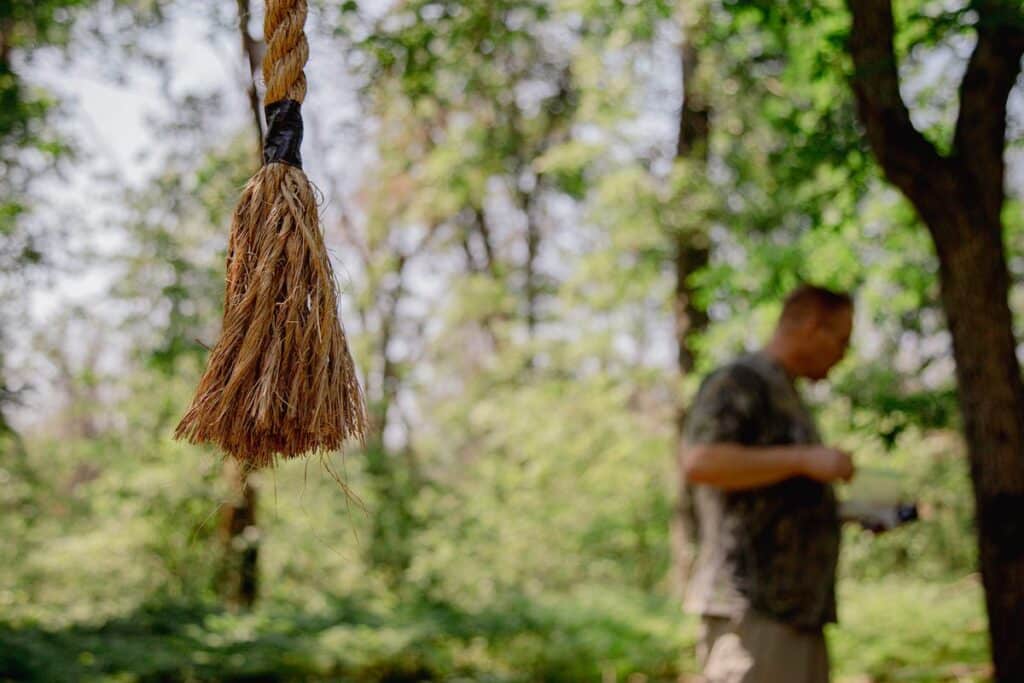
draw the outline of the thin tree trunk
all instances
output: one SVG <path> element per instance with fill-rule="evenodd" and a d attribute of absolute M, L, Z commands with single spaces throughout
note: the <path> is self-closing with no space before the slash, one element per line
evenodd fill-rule
<path fill-rule="evenodd" d="M 412 543 L 417 521 L 412 505 L 418 491 L 420 480 L 415 456 L 409 443 L 398 453 L 385 444 L 385 431 L 392 422 L 401 390 L 402 370 L 393 353 L 392 342 L 398 333 L 401 305 L 407 293 L 407 265 L 415 252 L 397 254 L 391 275 L 396 279 L 394 286 L 381 292 L 378 300 L 381 319 L 380 338 L 376 356 L 382 360 L 378 386 L 367 385 L 373 399 L 371 406 L 371 429 L 364 451 L 368 478 L 375 495 L 374 505 L 370 511 L 371 524 L 370 541 L 365 549 L 368 564 L 379 571 L 393 590 L 402 589 L 407 570 L 413 558 Z"/>
<path fill-rule="evenodd" d="M 223 473 L 229 488 L 228 502 L 221 507 L 220 528 L 220 538 L 222 546 L 222 562 L 220 592 L 222 598 L 230 607 L 247 609 L 252 607 L 257 599 L 259 586 L 258 567 L 259 544 L 256 523 L 257 491 L 234 458 L 225 458 Z"/>
<path fill-rule="evenodd" d="M 485 212 L 482 207 L 474 207 L 473 211 L 474 215 L 474 220 L 473 224 L 479 236 L 483 245 L 486 259 L 486 267 L 491 276 L 497 279 L 499 275 L 498 265 L 494 251 L 490 230 Z"/>
<path fill-rule="evenodd" d="M 249 31 L 250 9 L 250 0 L 237 0 L 239 28 L 242 50 L 248 64 L 247 95 L 254 124 L 253 128 L 257 143 L 258 156 L 262 160 L 262 148 L 264 135 L 260 101 L 256 83 L 256 74 L 260 72 L 264 49 L 264 42 L 253 37 Z"/>
<path fill-rule="evenodd" d="M 707 99 L 701 91 L 697 75 L 699 56 L 695 43 L 700 30 L 703 8 L 691 8 L 692 16 L 684 17 L 683 24 L 684 35 L 681 50 L 682 79 L 683 83 L 676 158 L 706 163 L 710 123 L 710 113 Z M 709 253 L 706 243 L 695 243 L 692 231 L 679 231 L 674 237 L 674 261 L 675 283 L 673 305 L 677 346 L 677 366 L 681 377 L 693 372 L 695 361 L 692 340 L 693 336 L 705 328 L 707 323 L 706 312 L 696 303 L 690 280 L 692 274 L 707 265 Z M 689 488 L 679 467 L 677 501 L 671 521 L 670 534 L 673 553 L 674 582 L 680 595 L 685 589 L 695 556 L 696 526 Z M 682 429 L 687 407 L 680 401 L 677 410 L 677 432 L 673 458 L 677 463 L 682 450 Z"/>
<path fill-rule="evenodd" d="M 220 588 L 222 598 L 232 607 L 251 608 L 258 596 L 258 575 L 259 545 L 257 529 L 257 504 L 258 494 L 253 482 L 248 479 L 232 458 L 225 458 L 223 475 L 229 489 L 229 502 L 222 507 L 220 524 L 221 556 L 222 566 Z M 253 119 L 253 130 L 258 142 L 256 164 L 261 163 L 263 133 L 260 112 L 260 103 L 254 79 L 262 57 L 262 42 L 249 33 L 250 0 L 237 0 L 238 14 L 238 27 L 249 76 L 247 88 L 247 95 Z"/>
<path fill-rule="evenodd" d="M 527 256 L 525 268 L 526 319 L 528 336 L 532 341 L 534 337 L 538 319 L 538 301 L 540 293 L 536 263 L 540 246 L 540 231 L 533 210 L 533 194 L 523 194 L 523 209 L 525 217 L 527 234 L 526 233 Z"/>

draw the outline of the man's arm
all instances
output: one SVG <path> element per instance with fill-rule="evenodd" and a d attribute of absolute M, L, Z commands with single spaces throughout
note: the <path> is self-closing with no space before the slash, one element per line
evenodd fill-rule
<path fill-rule="evenodd" d="M 807 476 L 826 483 L 838 480 L 849 480 L 853 473 L 851 457 L 843 451 L 819 445 L 797 445 L 766 447 L 745 446 L 735 443 L 713 443 L 709 444 L 684 444 L 680 454 L 683 475 L 688 482 L 708 485 L 725 490 L 740 490 L 766 486 L 796 476 Z"/>
<path fill-rule="evenodd" d="M 756 443 L 757 436 L 765 429 L 765 419 L 772 413 L 763 379 L 750 369 L 734 363 L 713 373 L 703 383 L 687 417 L 684 433 L 684 444 L 679 454 L 682 473 L 688 482 L 705 484 L 726 490 L 739 490 L 765 486 L 796 476 L 807 476 L 823 482 L 852 477 L 853 468 L 849 455 L 841 451 L 815 444 L 772 446 L 746 446 L 742 443 Z"/>

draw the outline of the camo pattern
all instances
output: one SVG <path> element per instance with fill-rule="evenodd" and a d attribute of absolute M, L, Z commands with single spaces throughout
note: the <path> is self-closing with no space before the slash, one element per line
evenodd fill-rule
<path fill-rule="evenodd" d="M 691 611 L 710 616 L 739 616 L 750 608 L 798 628 L 815 629 L 836 620 L 835 575 L 839 545 L 839 522 L 833 488 L 805 477 L 795 477 L 773 485 L 740 491 L 725 491 L 701 484 L 691 487 L 698 520 L 699 554 L 688 588 L 686 604 Z M 748 354 L 710 374 L 704 381 L 684 424 L 684 439 L 691 444 L 732 442 L 752 446 L 821 443 L 813 418 L 784 370 L 765 353 Z"/>

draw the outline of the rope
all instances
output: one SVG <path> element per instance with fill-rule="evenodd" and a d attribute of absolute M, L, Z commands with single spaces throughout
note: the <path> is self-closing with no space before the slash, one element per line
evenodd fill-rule
<path fill-rule="evenodd" d="M 330 452 L 341 448 L 349 437 L 363 438 L 366 426 L 366 412 L 358 379 L 338 313 L 336 285 L 320 227 L 315 193 L 301 166 L 302 121 L 300 111 L 307 85 L 303 70 L 310 54 L 304 30 L 308 0 L 266 0 L 264 77 L 267 87 L 265 110 L 268 123 L 263 165 L 246 186 L 232 218 L 222 334 L 212 352 L 191 406 L 176 429 L 176 436 L 197 443 L 213 442 L 249 467 L 271 466 L 278 456 L 288 458 L 311 452 Z"/>
<path fill-rule="evenodd" d="M 267 87 L 265 101 L 268 105 L 286 99 L 301 103 L 304 99 L 307 88 L 305 75 L 303 70 L 309 56 L 309 49 L 304 27 L 308 11 L 307 0 L 267 0 L 264 27 L 264 33 L 267 43 L 267 50 L 262 63 L 263 74 Z"/>

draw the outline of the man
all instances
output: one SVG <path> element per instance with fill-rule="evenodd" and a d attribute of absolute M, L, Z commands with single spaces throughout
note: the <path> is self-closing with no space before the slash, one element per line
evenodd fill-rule
<path fill-rule="evenodd" d="M 839 518 L 831 483 L 851 478 L 854 468 L 848 453 L 822 445 L 813 419 L 795 387 L 795 379 L 822 380 L 847 351 L 852 325 L 853 303 L 848 295 L 804 284 L 787 297 L 773 337 L 764 349 L 740 357 L 706 377 L 687 418 L 681 455 L 684 475 L 691 486 L 699 530 L 700 551 L 687 593 L 686 606 L 703 617 L 698 659 L 708 683 L 816 683 L 829 681 L 828 658 L 822 627 L 836 619 L 835 574 L 839 544 Z"/>

